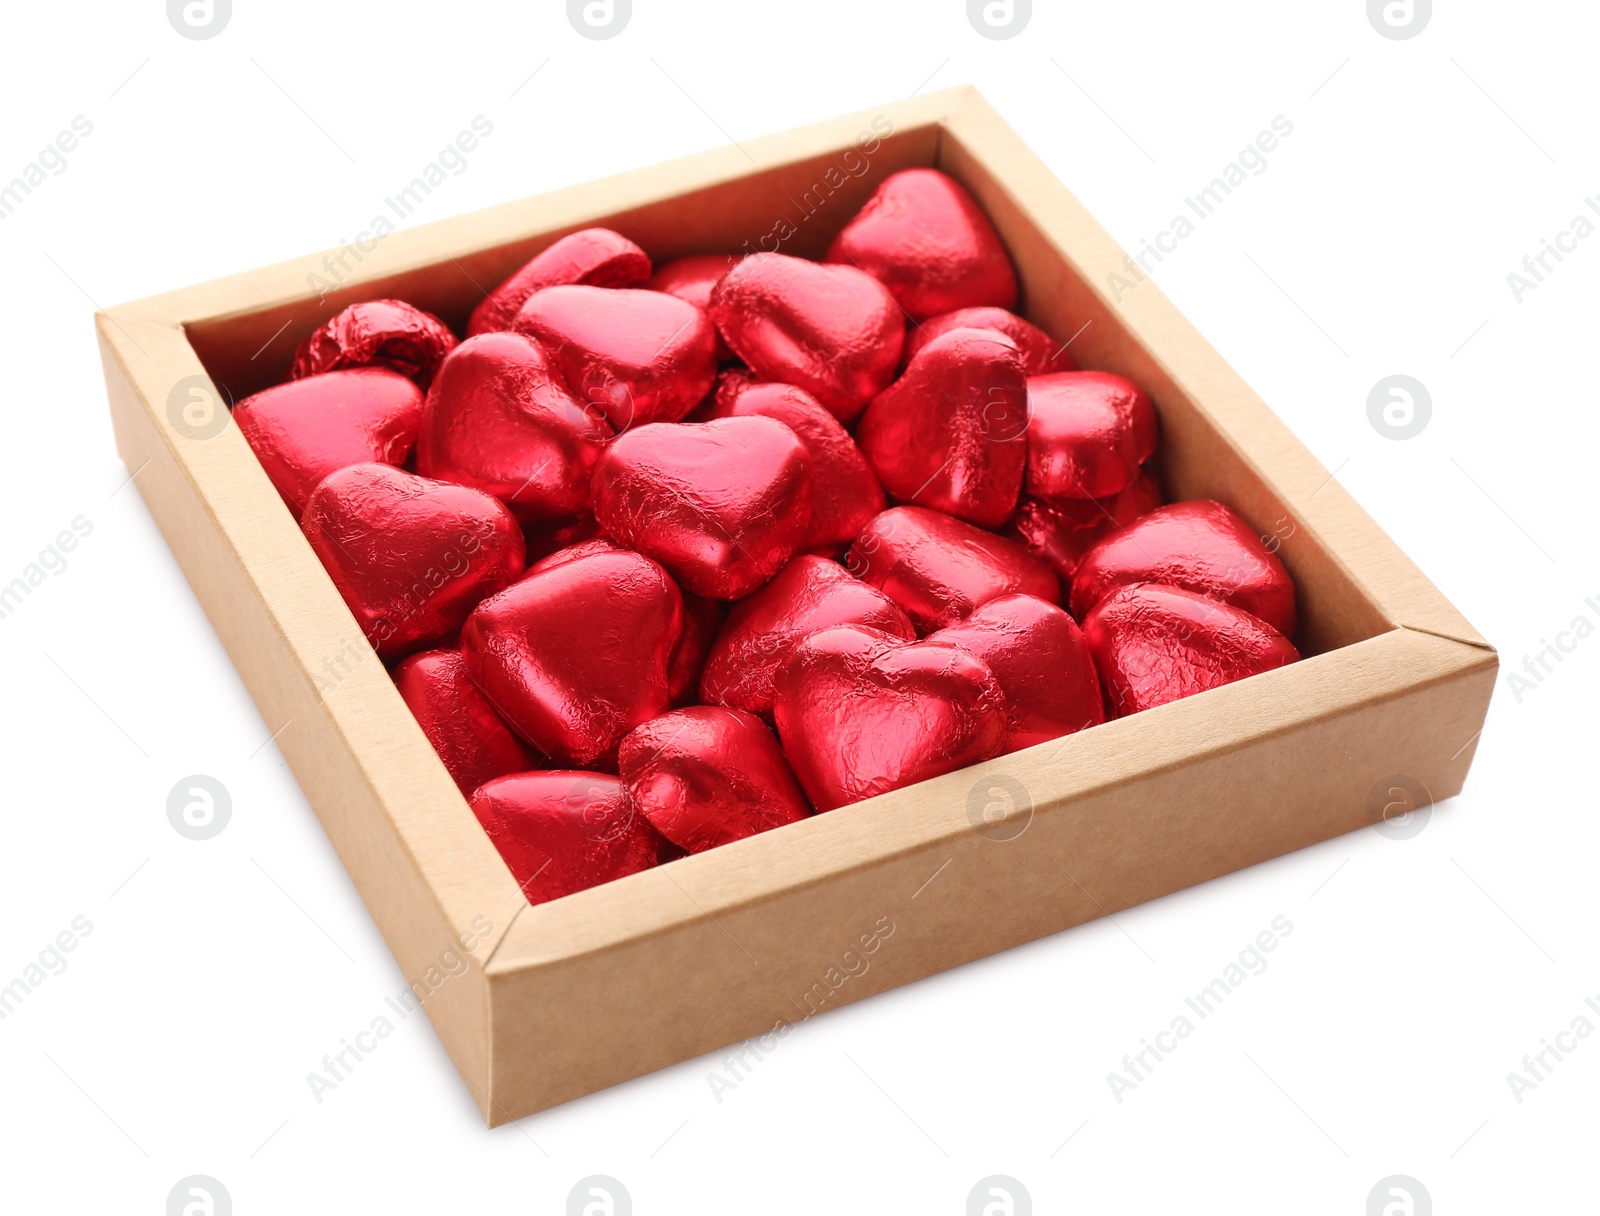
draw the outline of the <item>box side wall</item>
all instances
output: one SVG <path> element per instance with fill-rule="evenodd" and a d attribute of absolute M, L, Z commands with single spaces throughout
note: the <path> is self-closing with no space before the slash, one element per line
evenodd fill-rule
<path fill-rule="evenodd" d="M 458 927 L 446 916 L 341 732 L 332 728 L 312 677 L 262 602 L 209 504 L 170 445 L 174 438 L 144 407 L 124 361 L 131 338 L 114 340 L 102 329 L 101 348 L 118 452 L 217 633 L 284 754 L 408 981 L 412 983 L 450 1056 L 474 1087 L 479 1106 L 487 1104 L 487 987 L 481 965 L 522 904 L 499 907 L 484 899 L 481 922 L 464 914 Z M 389 679 L 368 648 L 369 661 L 350 670 L 341 691 L 360 697 L 362 685 Z M 140 345 L 154 349 L 162 339 L 153 329 L 139 333 Z M 456 975 L 462 953 L 477 956 L 474 966 Z M 463 951 L 463 932 L 474 944 Z"/>
<path fill-rule="evenodd" d="M 965 830 L 741 905 L 682 863 L 676 883 L 699 913 L 660 933 L 641 935 L 579 957 L 492 974 L 494 1096 L 498 1119 L 539 1110 L 649 1071 L 805 1020 L 812 1015 L 1373 823 L 1370 794 L 1381 778 L 1397 773 L 1416 777 L 1440 800 L 1459 792 L 1495 679 L 1492 655 L 1434 636 L 1398 630 L 1371 658 L 1381 665 L 1398 658 L 1439 667 L 1440 675 L 1385 697 L 1084 794 L 1038 806 L 1022 834 L 1001 842 L 969 830 L 969 781 L 945 779 L 903 792 L 924 813 Z M 1013 756 L 981 767 L 978 788 L 1003 797 L 1012 772 L 1036 784 L 1040 767 Z"/>

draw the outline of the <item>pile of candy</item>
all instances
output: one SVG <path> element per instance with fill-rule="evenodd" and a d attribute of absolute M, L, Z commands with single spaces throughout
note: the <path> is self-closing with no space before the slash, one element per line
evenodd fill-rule
<path fill-rule="evenodd" d="M 461 342 L 442 321 L 396 299 L 354 304 L 315 330 L 297 351 L 289 381 L 241 401 L 233 415 L 410 707 L 531 901 L 540 902 L 1295 661 L 1295 588 L 1272 549 L 1228 507 L 1208 500 L 1165 505 L 1153 470 L 1159 422 L 1148 394 L 1118 374 L 1080 369 L 1063 345 L 1017 314 L 1017 275 L 992 225 L 960 184 L 932 169 L 889 176 L 818 262 L 776 253 L 687 257 L 654 269 L 645 251 L 611 230 L 587 228 L 556 241 L 481 301 Z"/>

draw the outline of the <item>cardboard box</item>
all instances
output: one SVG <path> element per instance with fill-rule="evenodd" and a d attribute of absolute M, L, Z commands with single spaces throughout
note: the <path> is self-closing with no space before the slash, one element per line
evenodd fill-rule
<path fill-rule="evenodd" d="M 1460 791 L 1497 673 L 1496 655 L 1149 281 L 1113 305 L 1108 276 L 1124 271 L 1124 254 L 974 90 L 956 89 L 407 231 L 362 234 L 353 245 L 105 311 L 96 317 L 119 451 L 360 892 L 491 1126 L 751 1036 L 780 1036 L 805 1017 L 1376 821 L 1405 777 L 1438 800 Z M 1084 365 L 1121 372 L 1149 388 L 1163 419 L 1162 473 L 1171 498 L 1218 497 L 1275 541 L 1299 588 L 1303 662 L 534 908 L 527 905 L 221 403 L 283 379 L 293 347 L 315 326 L 354 300 L 400 296 L 462 328 L 473 304 L 527 258 L 569 230 L 601 223 L 633 238 L 659 261 L 688 253 L 769 249 L 815 257 L 885 175 L 912 165 L 937 165 L 970 188 L 999 229 L 1019 270 L 1025 315 L 1072 346 Z"/>

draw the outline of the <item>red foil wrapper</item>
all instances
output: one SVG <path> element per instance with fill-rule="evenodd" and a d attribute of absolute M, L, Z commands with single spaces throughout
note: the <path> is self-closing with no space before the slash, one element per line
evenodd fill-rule
<path fill-rule="evenodd" d="M 1107 373 L 1090 371 L 1052 374 L 1028 379 L 1027 494 L 1057 501 L 1104 498 L 1120 493 L 1138 478 L 1141 464 L 1156 451 L 1159 427 L 1152 403 L 1143 390 L 1124 378 Z"/>
<path fill-rule="evenodd" d="M 684 257 L 669 262 L 657 268 L 648 285 L 650 289 L 667 293 L 709 312 L 710 300 L 715 285 L 728 270 L 739 261 L 737 257 L 723 254 L 710 254 Z M 719 334 L 716 339 L 717 357 L 721 362 L 731 357 L 731 352 Z"/>
<path fill-rule="evenodd" d="M 838 234 L 824 260 L 857 266 L 881 281 L 916 322 L 962 308 L 986 306 L 1013 309 L 1017 299 L 1016 273 L 994 228 L 963 186 L 935 168 L 912 168 L 887 177 L 853 220 Z"/>
<path fill-rule="evenodd" d="M 426 390 L 443 358 L 458 344 L 454 333 L 438 318 L 397 299 L 354 303 L 312 331 L 296 351 L 289 374 L 294 380 L 337 369 L 370 366 L 387 368 L 401 374 Z"/>
<path fill-rule="evenodd" d="M 718 707 L 694 706 L 672 712 L 636 728 L 622 743 L 619 753 L 619 772 L 639 812 L 668 840 L 693 854 L 806 818 L 811 811 L 770 729 L 753 715 Z"/>
<path fill-rule="evenodd" d="M 693 703 L 708 652 L 726 617 L 726 610 L 723 603 L 680 589 L 684 611 L 683 629 L 669 661 L 669 697 L 673 707 Z M 529 568 L 529 574 L 539 574 L 596 553 L 628 552 L 607 538 L 594 537 L 547 555 Z"/>
<path fill-rule="evenodd" d="M 461 654 L 455 650 L 436 650 L 415 654 L 401 662 L 393 673 L 397 689 L 463 794 L 469 796 L 489 779 L 534 767 L 531 755 L 470 680 Z"/>
<path fill-rule="evenodd" d="M 1151 582 L 1121 588 L 1098 603 L 1084 619 L 1083 632 L 1095 659 L 1113 715 L 1122 717 L 1295 662 L 1300 656 L 1291 642 L 1267 623 L 1245 611 L 1179 588 Z"/>
<path fill-rule="evenodd" d="M 704 417 L 695 417 L 694 421 L 704 421 L 714 417 L 733 416 L 735 401 L 748 389 L 762 383 L 774 383 L 759 381 L 752 371 L 740 363 L 720 369 L 712 391 L 696 412 L 704 411 Z"/>
<path fill-rule="evenodd" d="M 906 640 L 915 640 L 915 630 L 904 612 L 882 592 L 853 577 L 837 562 L 817 556 L 797 556 L 768 584 L 735 605 L 711 649 L 699 687 L 702 701 L 735 708 L 771 718 L 776 672 L 801 638 L 834 625 L 851 624 L 872 628 Z"/>
<path fill-rule="evenodd" d="M 528 574 L 541 574 L 561 567 L 583 558 L 598 554 L 630 552 L 603 536 L 595 536 L 546 555 L 529 567 Z"/>
<path fill-rule="evenodd" d="M 793 384 L 805 390 L 844 423 L 852 423 L 869 401 L 894 380 L 904 339 L 904 317 L 880 282 L 854 267 L 824 265 L 783 254 L 759 253 L 745 258 L 719 281 L 713 293 L 710 315 L 730 348 L 763 380 Z"/>
<path fill-rule="evenodd" d="M 592 470 L 614 430 L 599 411 L 586 409 L 571 393 L 556 366 L 538 343 L 517 333 L 488 333 L 467 340 L 445 360 L 425 402 L 417 445 L 417 469 L 421 473 L 475 487 L 505 502 L 524 523 L 565 523 L 589 512 Z"/>
<path fill-rule="evenodd" d="M 886 510 L 865 529 L 846 555 L 845 568 L 865 582 L 880 589 L 905 611 L 919 631 L 927 632 L 952 625 L 985 603 L 1004 595 L 1022 593 L 1057 603 L 1062 591 L 1052 568 L 1016 543 L 944 514 L 921 507 L 899 507 Z"/>
<path fill-rule="evenodd" d="M 963 308 L 931 318 L 908 331 L 903 361 L 907 363 L 928 343 L 944 334 L 960 328 L 992 329 L 1009 338 L 1018 348 L 1027 375 L 1031 377 L 1056 372 L 1077 370 L 1078 365 L 1065 346 L 1028 321 L 1005 309 L 990 307 Z"/>
<path fill-rule="evenodd" d="M 669 660 L 683 630 L 683 603 L 677 587 L 660 566 L 635 552 L 604 549 L 561 561 L 554 555 L 517 583 L 479 605 L 462 630 L 461 645 L 470 676 L 501 715 L 530 743 L 560 764 L 610 767 L 621 738 L 635 727 L 667 711 Z"/>
<path fill-rule="evenodd" d="M 470 805 L 531 904 L 537 904 L 653 867 L 670 854 L 670 849 L 644 818 L 637 815 L 625 788 L 617 777 L 595 772 L 562 770 L 518 773 L 491 780 L 472 795 Z"/>
<path fill-rule="evenodd" d="M 1259 618 L 1286 636 L 1292 636 L 1296 623 L 1295 588 L 1283 564 L 1241 517 L 1219 502 L 1199 500 L 1171 504 L 1148 513 L 1117 534 L 1108 536 L 1083 556 L 1072 581 L 1071 607 L 1080 621 L 1093 606 L 1120 587 L 1143 582 L 1168 584 L 1235 606 Z"/>
<path fill-rule="evenodd" d="M 1118 495 L 1104 499 L 1079 499 L 1056 502 L 1024 497 L 1005 529 L 1005 535 L 1020 541 L 1031 552 L 1049 562 L 1061 578 L 1064 586 L 1068 586 L 1083 555 L 1104 537 L 1123 528 L 1163 503 L 1157 476 L 1146 469 L 1132 485 Z"/>
<path fill-rule="evenodd" d="M 716 375 L 715 332 L 706 313 L 674 296 L 647 290 L 608 289 L 586 286 L 558 286 L 531 295 L 514 321 L 514 328 L 541 343 L 560 369 L 571 391 L 590 408 L 602 412 L 617 431 L 654 422 L 676 422 L 697 405 L 709 392 Z"/>
<path fill-rule="evenodd" d="M 662 563 L 688 590 L 719 600 L 740 599 L 764 583 L 784 565 L 806 535 L 811 507 L 810 459 L 803 444 L 787 426 L 768 418 L 753 416 L 712 420 L 706 423 L 644 426 L 621 435 L 603 455 L 595 470 L 593 485 L 595 515 L 608 535 Z"/>
<path fill-rule="evenodd" d="M 713 643 L 723 626 L 727 613 L 726 607 L 718 601 L 683 590 L 685 621 L 680 641 L 673 652 L 669 665 L 669 697 L 674 708 L 695 703 L 704 667 Z"/>
<path fill-rule="evenodd" d="M 1069 734 L 1106 720 L 1102 693 L 1092 656 L 1077 624 L 1062 608 L 1028 595 L 1009 595 L 988 602 L 958 624 L 930 635 L 928 640 L 948 642 L 982 659 L 994 674 L 1005 695 L 1009 722 L 1000 752 L 1009 753 Z"/>
<path fill-rule="evenodd" d="M 386 369 L 370 368 L 329 372 L 269 388 L 238 403 L 232 416 L 296 519 L 300 518 L 313 489 L 330 473 L 353 464 L 375 462 L 400 466 L 410 457 L 416 441 L 424 400 L 422 392 L 407 378 Z"/>
<path fill-rule="evenodd" d="M 545 557 L 592 540 L 601 539 L 603 535 L 597 521 L 589 516 L 575 523 L 558 527 L 547 525 L 524 525 L 524 534 L 530 570 Z"/>
<path fill-rule="evenodd" d="M 497 287 L 475 309 L 469 321 L 467 336 L 510 329 L 516 316 L 529 297 L 546 287 L 578 284 L 606 288 L 629 288 L 643 285 L 651 276 L 651 262 L 643 250 L 623 236 L 605 228 L 590 228 L 569 234 L 552 244 Z"/>
<path fill-rule="evenodd" d="M 812 505 L 810 524 L 800 546 L 803 551 L 833 555 L 841 552 L 886 505 L 884 493 L 858 446 L 839 421 L 804 390 L 787 384 L 750 382 L 747 377 L 719 377 L 710 417 L 766 416 L 789 426 L 805 447 L 811 459 Z"/>
<path fill-rule="evenodd" d="M 778 732 L 797 777 L 817 810 L 826 811 L 965 767 L 997 755 L 1007 730 L 1005 694 L 987 665 L 966 651 L 942 641 L 912 642 L 860 626 L 841 626 L 814 633 L 800 641 L 777 675 L 774 710 Z"/>
<path fill-rule="evenodd" d="M 987 528 L 997 528 L 1009 518 L 1017 503 L 1028 455 L 1028 383 L 1016 346 L 993 330 L 954 330 L 923 347 L 900 378 L 873 401 L 862 418 L 856 436 L 868 462 L 891 497 L 900 502 L 929 507 Z"/>
<path fill-rule="evenodd" d="M 523 534 L 504 505 L 477 490 L 425 478 L 387 465 L 367 463 L 344 468 L 327 476 L 310 496 L 302 521 L 302 530 L 378 655 L 388 660 L 451 639 L 480 601 L 507 586 L 524 572 Z"/>

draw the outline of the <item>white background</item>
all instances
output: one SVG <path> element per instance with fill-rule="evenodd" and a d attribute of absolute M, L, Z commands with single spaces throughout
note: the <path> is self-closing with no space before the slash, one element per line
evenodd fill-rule
<path fill-rule="evenodd" d="M 5 337 L 0 583 L 11 581 L 78 515 L 94 530 L 0 627 L 6 803 L 0 863 L 0 985 L 81 915 L 94 929 L 0 1026 L 0 1188 L 7 1210 L 159 1213 L 180 1176 L 219 1178 L 238 1212 L 563 1211 L 574 1181 L 597 1172 L 622 1180 L 637 1212 L 962 1212 L 978 1178 L 1003 1172 L 1028 1188 L 1036 1211 L 1361 1213 L 1377 1180 L 1400 1172 L 1423 1182 L 1438 1213 L 1592 1210 L 1600 1034 L 1516 1101 L 1506 1075 L 1600 997 L 1595 937 L 1595 641 L 1586 640 L 1531 692 L 1500 681 L 1468 789 L 1405 842 L 1363 831 L 810 1021 L 719 1103 L 706 1080 L 718 1057 L 696 1060 L 489 1133 L 423 1018 L 412 1018 L 318 1104 L 305 1077 L 406 985 L 113 451 L 90 311 L 348 240 L 476 114 L 495 131 L 413 218 L 429 220 L 961 82 L 973 82 L 1126 247 L 1152 236 L 1278 114 L 1295 132 L 1156 273 L 1171 297 L 1515 668 L 1581 614 L 1600 624 L 1595 528 L 1594 324 L 1600 238 L 1584 242 L 1519 304 L 1505 277 L 1600 191 L 1592 76 L 1600 13 L 1585 3 L 1442 3 L 1418 38 L 1380 38 L 1359 1 L 1046 5 L 1015 39 L 979 38 L 959 0 L 817 0 L 802 6 L 636 0 L 630 26 L 609 42 L 578 37 L 559 3 L 371 4 L 237 0 L 227 30 L 208 42 L 178 37 L 157 0 L 7 6 L 0 78 L 0 181 L 9 180 L 79 114 L 94 131 L 0 226 L 0 331 Z M 1269 963 L 1119 1104 L 1107 1076 L 1280 914 L 1295 926 Z M 220 837 L 197 844 L 167 825 L 167 791 L 189 773 L 212 774 L 232 792 L 233 818 Z M 1435 412 L 1421 436 L 1396 443 L 1368 425 L 1367 391 L 1396 371 L 1427 385 Z"/>

